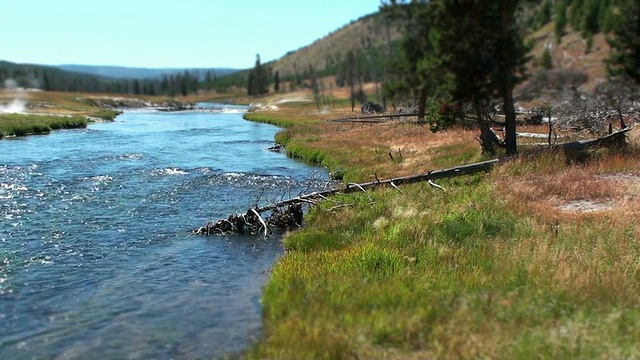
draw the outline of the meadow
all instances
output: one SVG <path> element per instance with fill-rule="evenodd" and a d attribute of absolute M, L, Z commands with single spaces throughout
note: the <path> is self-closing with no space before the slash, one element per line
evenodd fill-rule
<path fill-rule="evenodd" d="M 635 221 L 640 213 L 640 133 L 635 128 L 628 137 L 628 146 L 621 149 L 597 149 L 588 152 L 581 162 L 569 162 L 562 152 L 545 151 L 529 155 L 522 145 L 521 156 L 502 162 L 490 172 L 436 181 L 442 188 L 423 183 L 401 187 L 401 191 L 391 188 L 336 196 L 310 209 L 303 229 L 288 234 L 283 241 L 287 253 L 274 265 L 262 299 L 264 310 L 264 337 L 242 357 L 249 358 L 309 359 L 544 358 L 640 358 L 640 307 L 640 230 Z M 328 123 L 324 120 L 349 115 L 351 108 L 329 108 L 319 112 L 311 103 L 282 104 L 246 114 L 246 119 L 285 126 L 275 139 L 286 146 L 287 153 L 342 173 L 346 182 L 368 181 L 450 167 L 489 159 L 480 152 L 476 130 L 456 129 L 433 133 L 427 127 L 411 123 L 352 125 Z"/>
<path fill-rule="evenodd" d="M 436 181 L 439 187 L 424 183 L 335 196 L 310 209 L 302 229 L 287 234 L 283 240 L 286 252 L 273 267 L 263 294 L 264 336 L 241 357 L 249 359 L 341 359 L 576 358 L 640 358 L 640 307 L 640 230 L 636 223 L 640 210 L 640 133 L 636 127 L 629 133 L 627 147 L 586 151 L 580 162 L 568 161 L 563 152 L 543 151 L 528 152 L 536 146 L 520 143 L 521 156 L 500 162 L 491 172 Z M 476 130 L 460 128 L 434 133 L 426 126 L 404 122 L 378 124 L 332 123 L 325 120 L 354 115 L 345 101 L 320 108 L 305 100 L 275 97 L 263 99 L 245 118 L 283 127 L 274 140 L 286 146 L 287 154 L 325 167 L 347 182 L 364 182 L 452 167 L 490 159 L 480 151 Z M 40 92 L 27 97 L 28 115 L 0 115 L 0 130 L 4 136 L 46 132 L 60 128 L 86 125 L 92 118 L 113 119 L 117 112 L 92 106 L 84 94 Z M 521 127 L 521 131 L 544 132 L 544 128 Z M 0 93 L 0 100 L 11 99 L 6 93 Z"/>

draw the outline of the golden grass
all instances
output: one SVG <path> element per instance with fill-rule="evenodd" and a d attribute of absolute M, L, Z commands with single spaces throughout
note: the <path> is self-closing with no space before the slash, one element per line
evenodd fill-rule
<path fill-rule="evenodd" d="M 498 170 L 496 184 L 503 192 L 505 197 L 514 208 L 521 210 L 531 210 L 548 220 L 564 218 L 571 219 L 593 210 L 595 216 L 615 214 L 620 217 L 630 217 L 637 216 L 640 210 L 640 163 L 637 159 L 638 152 L 617 153 L 606 150 L 597 150 L 595 158 L 584 165 L 565 166 L 565 156 L 561 153 L 550 153 L 542 155 L 536 168 L 531 168 L 531 158 L 516 160 L 512 167 L 505 167 Z M 633 144 L 638 137 L 638 128 L 631 132 L 630 139 Z M 588 207 L 589 203 L 602 205 Z M 530 169 L 521 172 L 521 168 Z M 565 206 L 572 203 L 576 206 Z M 581 201 L 585 205 L 579 207 Z"/>
<path fill-rule="evenodd" d="M 419 173 L 475 161 L 483 159 L 474 131 L 460 129 L 433 133 L 428 127 L 414 123 L 398 122 L 379 124 L 347 123 L 326 122 L 329 120 L 357 116 L 359 112 L 353 113 L 348 103 L 337 107 L 328 107 L 319 111 L 313 108 L 313 104 L 300 102 L 291 104 L 284 102 L 270 108 L 268 104 L 278 104 L 281 98 L 263 100 L 262 109 L 244 116 L 251 120 L 267 122 L 288 127 L 276 136 L 276 140 L 287 145 L 290 155 L 321 164 L 333 170 L 338 166 L 344 170 L 349 181 L 373 181 L 376 176 L 380 179 Z M 441 156 L 441 152 L 446 152 L 448 156 Z"/>

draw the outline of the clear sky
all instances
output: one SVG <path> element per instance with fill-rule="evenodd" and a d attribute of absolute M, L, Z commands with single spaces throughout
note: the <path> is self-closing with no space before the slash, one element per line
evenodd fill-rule
<path fill-rule="evenodd" d="M 256 53 L 260 54 L 263 62 L 279 58 L 289 51 L 298 49 L 358 18 L 378 10 L 381 0 L 137 0 L 0 0 L 0 59 L 13 62 L 55 65 L 65 64 L 106 65 L 159 68 L 168 67 L 215 67 L 248 68 L 253 66 Z"/>

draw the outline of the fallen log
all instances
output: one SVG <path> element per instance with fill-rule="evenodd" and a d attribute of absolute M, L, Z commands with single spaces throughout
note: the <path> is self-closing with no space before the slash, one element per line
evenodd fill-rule
<path fill-rule="evenodd" d="M 560 144 L 554 145 L 550 147 L 553 148 L 559 147 L 565 150 L 574 150 L 579 151 L 591 147 L 595 147 L 597 146 L 619 144 L 625 142 L 626 133 L 633 129 L 627 125 L 626 127 L 614 132 L 612 132 L 605 136 L 599 138 L 583 140 Z"/>
<path fill-rule="evenodd" d="M 341 193 L 350 193 L 388 185 L 394 187 L 399 185 L 408 184 L 451 177 L 461 176 L 490 170 L 500 159 L 493 159 L 487 161 L 441 170 L 437 170 L 415 175 L 400 177 L 377 181 L 367 182 L 358 184 L 354 183 L 350 183 L 342 187 L 307 194 L 285 200 L 265 206 L 257 208 L 256 211 L 260 213 L 296 203 L 306 203 L 313 201 L 323 200 L 327 197 Z"/>
<path fill-rule="evenodd" d="M 547 143 L 543 143 L 527 144 L 530 145 L 536 145 L 541 147 L 545 147 L 549 149 L 554 149 L 575 148 L 579 147 L 584 148 L 592 147 L 596 145 L 608 145 L 615 142 L 619 141 L 624 140 L 624 134 L 632 130 L 632 127 L 628 126 L 616 131 L 609 130 L 611 131 L 608 134 L 602 137 L 569 142 L 565 143 L 561 143 L 550 145 Z M 522 136 L 525 137 L 540 137 L 538 136 Z M 546 138 L 549 135 L 545 135 Z M 520 133 L 517 134 L 520 136 Z"/>
<path fill-rule="evenodd" d="M 365 192 L 369 189 L 387 186 L 399 190 L 398 185 L 410 184 L 421 182 L 428 182 L 433 184 L 433 180 L 468 175 L 491 170 L 501 159 L 495 159 L 446 169 L 430 171 L 426 173 L 380 180 L 376 177 L 376 181 L 361 183 L 350 183 L 345 186 L 311 193 L 273 203 L 265 206 L 250 209 L 243 215 L 233 214 L 226 219 L 222 219 L 215 222 L 209 222 L 203 227 L 192 230 L 193 234 L 209 235 L 214 234 L 241 234 L 248 233 L 255 235 L 262 233 L 265 237 L 271 232 L 271 228 L 291 230 L 302 226 L 303 217 L 302 204 L 313 204 L 325 200 L 329 197 L 341 193 L 345 194 L 360 191 Z M 595 146 L 617 144 L 624 141 L 625 135 L 632 127 L 627 127 L 600 138 L 547 146 L 541 149 L 560 149 L 569 153 Z M 262 219 L 261 214 L 271 210 L 271 214 L 266 221 Z"/>
<path fill-rule="evenodd" d="M 547 149 L 556 150 L 561 150 L 567 152 L 576 152 L 595 147 L 604 146 L 608 146 L 625 143 L 626 133 L 632 130 L 632 127 L 628 126 L 626 127 L 599 138 L 582 140 L 551 145 L 543 143 L 528 144 L 538 146 L 543 150 Z"/>
<path fill-rule="evenodd" d="M 386 186 L 390 186 L 397 189 L 397 185 L 410 184 L 420 182 L 431 181 L 444 178 L 461 176 L 490 170 L 498 163 L 499 159 L 490 160 L 452 168 L 432 171 L 420 174 L 362 183 L 349 183 L 342 187 L 302 195 L 260 207 L 249 209 L 244 215 L 232 214 L 226 219 L 222 219 L 215 222 L 209 222 L 203 227 L 192 230 L 193 234 L 209 235 L 214 234 L 240 234 L 249 233 L 255 235 L 263 232 L 266 236 L 270 231 L 269 226 L 276 228 L 288 230 L 301 226 L 303 218 L 302 204 L 307 203 L 314 204 L 319 201 L 327 199 L 327 197 L 341 193 L 350 193 L 358 191 L 364 192 L 368 189 Z M 265 222 L 259 215 L 271 210 L 271 214 Z"/>
<path fill-rule="evenodd" d="M 534 133 L 518 132 L 517 134 L 516 132 L 516 137 L 529 138 L 536 138 L 547 139 L 549 136 L 549 134 L 538 133 Z"/>
<path fill-rule="evenodd" d="M 584 150 L 591 148 L 595 148 L 605 146 L 609 147 L 622 146 L 626 145 L 626 133 L 632 129 L 628 126 L 615 132 L 611 132 L 607 135 L 600 138 L 577 141 L 551 146 L 553 148 L 558 146 L 563 150 L 567 164 L 576 163 L 582 163 L 585 159 Z"/>
<path fill-rule="evenodd" d="M 401 117 L 416 117 L 419 115 L 416 113 L 401 113 L 397 114 L 372 115 L 367 116 L 345 117 L 331 120 L 327 120 L 327 122 L 384 122 L 376 119 L 393 119 Z"/>

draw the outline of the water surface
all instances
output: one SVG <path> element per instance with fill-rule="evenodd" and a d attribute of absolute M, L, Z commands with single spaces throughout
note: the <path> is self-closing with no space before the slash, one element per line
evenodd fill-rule
<path fill-rule="evenodd" d="M 49 135 L 0 140 L 0 359 L 137 358 L 210 358 L 241 350 L 261 333 L 260 294 L 269 270 L 282 251 L 280 240 L 243 237 L 203 237 L 191 235 L 189 230 L 246 209 L 259 199 L 261 204 L 317 185 L 326 179 L 326 173 L 268 150 L 278 127 L 241 120 L 242 107 L 208 105 L 220 109 L 211 113 L 193 112 L 168 113 L 141 111 L 124 112 L 115 122 L 91 124 L 87 129 L 57 131 Z"/>

